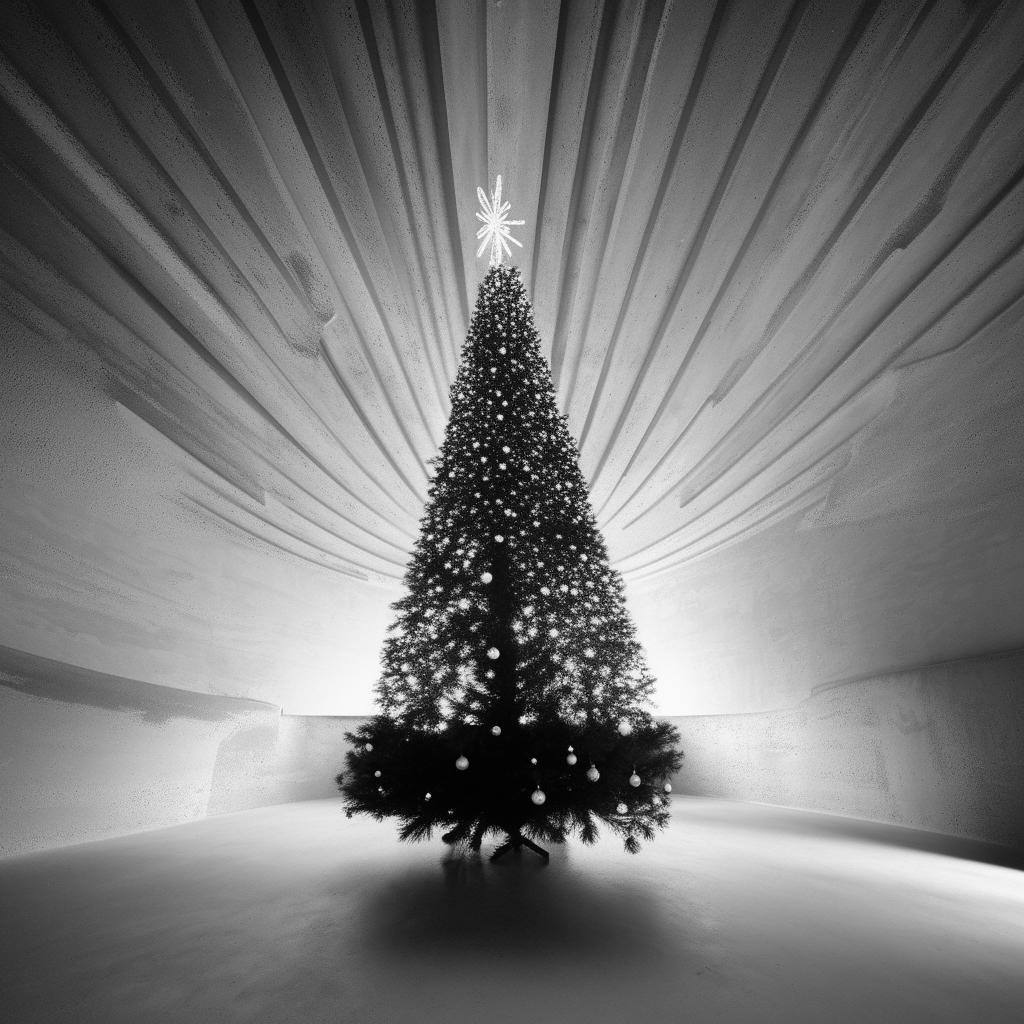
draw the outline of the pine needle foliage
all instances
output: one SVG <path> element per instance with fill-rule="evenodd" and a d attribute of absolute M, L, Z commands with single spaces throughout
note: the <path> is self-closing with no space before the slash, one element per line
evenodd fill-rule
<path fill-rule="evenodd" d="M 415 546 L 382 655 L 382 672 L 376 691 L 380 713 L 346 737 L 352 745 L 339 781 L 347 813 L 399 818 L 402 840 L 429 839 L 437 827 L 446 841 L 478 848 L 487 835 L 525 836 L 538 842 L 561 843 L 571 834 L 593 844 L 600 821 L 620 835 L 631 853 L 668 821 L 667 782 L 683 762 L 675 728 L 650 716 L 652 680 L 625 604 L 621 577 L 610 567 L 565 417 L 558 412 L 549 371 L 518 269 L 497 265 L 484 278 L 451 394 L 451 411 Z"/>

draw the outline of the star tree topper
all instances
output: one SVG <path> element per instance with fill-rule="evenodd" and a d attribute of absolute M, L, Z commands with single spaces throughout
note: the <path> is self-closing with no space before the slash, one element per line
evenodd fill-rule
<path fill-rule="evenodd" d="M 476 212 L 476 218 L 483 222 L 483 226 L 478 230 L 476 237 L 483 239 L 476 254 L 479 258 L 490 245 L 490 267 L 501 265 L 503 253 L 511 259 L 511 251 L 508 245 L 509 241 L 521 248 L 523 244 L 511 236 L 510 227 L 525 224 L 524 220 L 508 220 L 506 216 L 511 207 L 509 201 L 502 203 L 502 177 L 498 174 L 494 191 L 489 199 L 481 187 L 476 190 L 482 210 Z"/>

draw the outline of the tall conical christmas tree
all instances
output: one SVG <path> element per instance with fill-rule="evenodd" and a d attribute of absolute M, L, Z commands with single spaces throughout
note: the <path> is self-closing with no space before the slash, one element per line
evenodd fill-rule
<path fill-rule="evenodd" d="M 481 286 L 451 397 L 452 409 L 405 583 L 383 651 L 383 672 L 377 687 L 380 713 L 346 738 L 353 744 L 338 780 L 347 812 L 401 819 L 401 839 L 429 839 L 435 826 L 445 829 L 444 841 L 479 848 L 487 833 L 506 837 L 494 856 L 523 844 L 547 856 L 534 841 L 561 842 L 572 832 L 589 844 L 596 839 L 598 818 L 622 836 L 630 853 L 667 822 L 668 780 L 682 762 L 675 727 L 654 721 L 648 710 L 653 684 L 624 601 L 621 579 L 608 565 L 606 549 L 595 522 L 566 420 L 557 410 L 551 380 L 519 271 L 500 262 L 509 235 L 499 180 L 491 202 L 481 193 L 484 246 L 492 244 L 491 267 Z"/>

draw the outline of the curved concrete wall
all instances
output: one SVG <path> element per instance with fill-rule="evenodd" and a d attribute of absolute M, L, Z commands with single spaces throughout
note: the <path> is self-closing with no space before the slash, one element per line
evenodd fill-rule
<path fill-rule="evenodd" d="M 843 682 L 820 688 L 794 708 L 756 714 L 677 717 L 671 719 L 681 731 L 687 759 L 676 783 L 683 793 L 762 802 L 841 814 L 989 841 L 1024 851 L 1024 745 L 1024 650 L 933 665 L 905 672 Z"/>
<path fill-rule="evenodd" d="M 345 761 L 344 732 L 357 727 L 362 718 L 287 716 L 274 706 L 192 693 L 84 671 L 68 674 L 66 667 L 0 648 L 0 747 L 4 752 L 4 770 L 0 778 L 0 857 L 147 829 L 256 806 L 336 795 L 334 777 Z M 1024 652 L 954 662 L 824 687 L 793 708 L 760 714 L 676 717 L 687 759 L 675 782 L 676 792 L 770 803 L 848 815 L 998 843 L 1024 853 L 1024 770 L 1020 740 L 1024 732 Z"/>
<path fill-rule="evenodd" d="M 0 648 L 0 857 L 177 824 L 211 814 L 336 794 L 333 778 L 343 764 L 346 745 L 342 734 L 359 719 L 314 719 L 283 715 L 277 705 L 192 692 L 80 669 L 6 648 Z"/>

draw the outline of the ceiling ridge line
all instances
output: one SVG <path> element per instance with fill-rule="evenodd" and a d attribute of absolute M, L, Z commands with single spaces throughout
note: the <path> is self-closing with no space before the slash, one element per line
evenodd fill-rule
<path fill-rule="evenodd" d="M 273 76 L 279 93 L 288 110 L 324 196 L 333 211 L 336 223 L 345 240 L 360 282 L 381 328 L 381 332 L 397 368 L 405 379 L 411 399 L 428 439 L 432 438 L 430 422 L 420 403 L 418 391 L 414 388 L 383 312 L 382 300 L 377 293 L 363 255 L 337 195 L 331 175 L 318 148 L 313 141 L 313 134 L 266 26 L 252 0 L 240 0 Z M 391 413 L 391 417 L 408 446 L 410 453 L 415 456 L 416 450 L 402 418 L 395 415 L 393 404 L 381 385 L 381 374 L 376 359 L 357 318 L 352 315 L 350 303 L 346 301 L 333 273 L 328 265 L 339 298 L 360 342 L 360 347 Z"/>
<path fill-rule="evenodd" d="M 800 507 L 800 502 L 804 501 L 816 490 L 832 482 L 827 478 L 814 482 L 774 509 L 770 510 L 748 528 L 725 537 L 703 550 L 686 555 L 669 564 L 642 572 L 638 570 L 625 570 L 622 576 L 632 582 L 638 582 L 648 579 L 715 553 L 733 544 L 738 543 L 754 529 L 760 527 L 760 532 L 798 512 L 803 511 L 807 506 Z M 679 553 L 673 552 L 662 556 L 667 559 Z"/>
<path fill-rule="evenodd" d="M 883 403 L 866 420 L 858 424 L 820 455 L 815 456 L 795 470 L 782 482 L 751 503 L 721 522 L 709 527 L 706 531 L 679 547 L 654 560 L 651 564 L 686 550 L 717 531 L 725 528 L 763 503 L 767 503 L 780 492 L 836 454 L 839 450 L 848 445 L 891 404 L 891 399 Z M 744 487 L 750 484 L 780 461 L 776 460 L 756 470 L 706 510 L 620 559 L 624 561 L 642 554 L 658 544 L 664 543 L 697 523 L 711 512 L 720 507 Z M 790 454 L 809 434 L 787 447 L 783 455 Z"/>
<path fill-rule="evenodd" d="M 941 253 L 888 307 L 819 381 L 817 385 L 798 402 L 784 413 L 777 415 L 775 422 L 757 434 L 760 440 L 778 427 L 806 402 L 859 347 L 871 337 L 955 250 L 1024 180 L 1024 164 L 1017 172 L 989 202 L 975 219 L 967 225 L 951 246 Z M 776 395 L 778 386 L 792 376 L 793 368 L 806 358 L 811 349 L 807 344 L 746 409 L 727 431 L 684 475 L 649 505 L 648 512 L 678 488 L 685 487 L 688 480 L 714 456 L 739 427 L 749 423 L 763 405 Z M 876 372 L 875 377 L 887 372 L 900 355 L 919 340 L 925 330 L 929 330 L 1017 251 L 1020 241 L 1010 246 L 1007 253 L 977 276 L 974 281 L 948 302 L 940 316 L 932 318 L 923 330 L 902 345 Z M 733 460 L 734 465 L 753 449 L 752 445 Z M 860 393 L 859 388 L 844 402 Z"/>
<path fill-rule="evenodd" d="M 955 49 L 894 132 L 891 141 L 887 144 L 846 205 L 832 229 L 769 318 L 758 342 L 753 346 L 758 353 L 766 349 L 798 304 L 828 256 L 869 199 L 916 129 L 922 122 L 960 65 L 962 60 L 984 28 L 986 21 L 979 15 L 964 33 Z"/>
<path fill-rule="evenodd" d="M 202 136 L 195 129 L 172 92 L 137 42 L 117 19 L 104 0 L 92 0 L 102 18 L 120 42 L 174 125 L 199 155 L 204 166 L 259 244 L 291 291 L 299 306 L 307 312 L 312 322 L 319 323 L 323 322 L 291 268 L 281 258 L 276 249 L 214 157 Z M 248 278 L 220 242 L 215 232 L 211 232 L 211 236 L 223 258 L 238 270 L 248 284 Z M 155 159 L 151 149 L 134 130 L 132 135 L 151 158 L 151 162 L 162 175 L 162 165 Z M 277 325 L 283 337 L 288 340 L 287 330 L 276 320 L 276 315 L 253 289 L 262 306 Z M 172 179 L 167 176 L 177 191 L 194 211 L 194 206 Z M 200 217 L 201 222 L 208 227 L 208 222 Z M 114 112 L 123 121 L 121 114 Z"/>
<path fill-rule="evenodd" d="M 325 501 L 272 462 L 263 453 L 255 452 L 256 456 L 271 470 L 293 487 L 300 491 L 330 514 L 336 516 L 351 527 L 370 536 L 380 543 L 393 548 L 402 553 L 407 553 L 407 549 L 361 524 Z M 394 522 L 387 520 L 377 512 L 371 511 L 375 521 L 385 520 L 398 533 L 407 539 L 410 545 L 415 542 L 415 537 L 399 528 Z M 278 495 L 278 500 L 283 500 L 281 490 L 267 489 Z"/>
<path fill-rule="evenodd" d="M 614 206 L 618 206 L 620 195 L 639 127 L 638 110 L 648 95 L 654 52 L 664 29 L 666 13 L 672 5 L 664 0 L 646 0 L 641 17 L 635 19 L 629 49 L 629 65 L 615 90 L 617 113 L 611 139 L 603 148 L 608 157 L 605 169 L 593 175 L 588 195 L 588 213 L 601 210 L 600 195 L 610 193 L 615 196 Z M 614 211 L 608 211 L 606 202 L 604 212 L 613 214 L 599 218 L 587 217 L 587 228 L 581 247 L 584 252 L 593 231 L 598 235 L 594 245 L 603 256 L 581 289 L 582 272 L 574 273 L 571 298 L 564 304 L 567 308 L 564 324 L 565 342 L 565 357 L 568 361 L 573 323 L 582 323 L 583 329 L 577 334 L 578 344 L 573 346 L 569 375 L 564 388 L 567 411 L 574 402 L 596 295 L 614 220 Z M 559 333 L 563 306 L 561 302 L 554 332 Z M 649 20 L 657 5 L 658 15 L 653 28 Z M 582 265 L 584 261 L 566 260 L 567 264 Z M 637 88 L 637 81 L 642 81 L 642 88 Z"/>
<path fill-rule="evenodd" d="M 820 419 L 783 449 L 781 456 L 777 456 L 774 461 L 787 454 L 825 424 L 830 418 L 846 408 L 863 393 L 873 386 L 902 371 L 904 367 L 896 364 L 900 354 L 910 348 L 992 274 L 986 272 L 976 281 L 966 289 L 909 341 L 875 374 L 862 383 L 856 390 L 831 409 L 822 415 Z M 971 340 L 1021 299 L 1023 292 L 1007 304 L 982 327 L 971 331 L 961 342 L 947 350 L 925 358 L 936 358 L 950 351 L 954 351 Z M 1012 250 L 999 261 L 1000 266 L 1004 264 L 1024 250 L 1024 238 Z M 851 437 L 861 432 L 883 410 L 880 410 L 856 429 Z M 675 492 L 679 484 L 677 483 L 658 499 L 659 504 L 666 496 Z M 770 468 L 772 462 L 752 474 L 748 481 Z M 626 526 L 631 525 L 646 515 L 645 510 Z M 721 475 L 714 479 L 708 486 L 721 479 Z M 770 429 L 777 429 L 785 419 Z M 730 468 L 740 463 L 738 459 Z M 669 534 L 660 539 L 668 539 Z M 706 487 L 698 493 L 704 493 Z"/>
<path fill-rule="evenodd" d="M 603 6 L 597 37 L 590 63 L 584 112 L 575 149 L 572 182 L 570 186 L 565 221 L 566 226 L 554 290 L 556 297 L 554 322 L 552 327 L 550 369 L 552 381 L 556 394 L 560 391 L 562 365 L 567 344 L 565 320 L 565 308 L 575 291 L 573 271 L 581 244 L 579 237 L 579 210 L 585 199 L 582 193 L 589 176 L 589 158 L 593 153 L 592 129 L 598 114 L 598 103 L 604 92 L 610 73 L 608 55 L 612 47 L 620 9 L 617 4 L 605 2 Z"/>
<path fill-rule="evenodd" d="M 558 21 L 551 73 L 541 173 L 538 186 L 537 219 L 531 267 L 531 283 L 536 292 L 545 221 L 544 212 L 546 207 L 549 184 L 554 157 L 553 144 L 554 132 L 559 104 L 560 88 L 566 51 L 569 14 L 569 4 L 563 1 L 559 6 Z M 485 55 L 486 51 L 486 10 L 488 5 L 484 4 Z M 484 119 L 489 125 L 489 116 Z M 489 147 L 486 155 L 489 162 Z"/>
<path fill-rule="evenodd" d="M 302 445 L 247 391 L 239 380 L 217 362 L 216 357 L 201 345 L 181 323 L 125 268 L 112 259 L 85 228 L 77 223 L 68 212 L 57 208 L 47 197 L 39 194 L 39 199 L 71 230 L 78 233 L 86 245 L 94 249 L 97 255 L 130 290 L 143 292 L 141 301 L 164 322 L 172 336 L 177 338 L 235 394 L 241 397 L 257 417 L 275 429 L 276 433 L 357 502 L 362 502 L 352 491 L 324 469 L 306 447 Z M 172 374 L 179 374 L 193 386 L 212 407 L 207 414 L 227 420 L 232 413 L 208 391 L 208 386 L 170 359 L 92 294 L 85 291 L 48 260 L 28 249 L 18 237 L 0 229 L 53 278 L 62 282 L 65 288 L 78 297 L 78 302 L 144 348 L 150 356 L 161 361 Z M 68 324 L 43 310 L 31 296 L 16 288 L 29 302 L 76 342 L 94 350 L 94 346 L 78 337 L 78 321 Z M 260 440 L 246 424 L 249 441 L 242 443 L 254 457 L 275 468 L 251 443 Z M 126 370 L 111 362 L 110 358 L 96 354 L 109 372 L 122 375 Z M 331 509 L 356 528 L 375 536 L 373 532 Z M 0 161 L 21 177 L 21 171 L 0 154 Z M 380 513 L 363 502 L 365 508 L 377 519 Z M 316 497 L 295 481 L 290 481 L 312 497 Z M 401 549 L 382 537 L 381 542 Z M 33 187 L 31 180 L 23 179 L 29 187 Z"/>
<path fill-rule="evenodd" d="M 809 0 L 794 0 L 745 111 L 738 130 L 735 134 L 695 232 L 689 244 L 671 293 L 663 306 L 649 346 L 650 358 L 645 359 L 623 406 L 623 414 L 629 415 L 649 371 L 660 352 L 685 290 L 739 162 L 745 150 L 755 123 L 791 49 Z M 655 413 L 626 463 L 618 480 L 602 503 L 601 512 L 605 509 L 651 435 L 672 396 L 671 391 L 666 391 Z M 692 339 L 672 380 L 680 381 L 699 349 L 699 343 Z"/>
<path fill-rule="evenodd" d="M 421 264 L 414 260 L 398 259 L 401 247 L 392 218 L 381 209 L 375 189 L 370 188 L 366 167 L 370 162 L 359 148 L 358 133 L 350 130 L 351 143 L 357 155 L 368 200 L 376 218 L 388 263 L 397 285 L 397 297 L 402 311 L 411 310 L 417 324 L 421 340 L 429 338 L 432 333 L 418 294 L 429 290 L 423 277 Z M 443 348 L 437 348 L 436 353 L 443 365 L 439 368 L 435 362 L 433 348 L 424 345 L 425 361 L 440 411 L 444 414 L 447 408 L 444 378 L 448 372 Z M 328 74 L 344 119 L 349 124 L 355 123 L 337 66 L 333 47 L 326 47 L 324 55 Z M 368 295 L 375 312 L 389 338 L 391 352 L 412 391 L 412 382 L 408 379 L 398 344 L 389 336 L 394 332 L 383 315 L 384 302 L 374 287 L 373 292 Z M 430 427 L 429 417 L 418 407 L 428 439 L 436 447 L 437 442 Z M 341 287 L 331 274 L 340 303 L 345 303 Z M 318 17 L 321 32 L 326 35 L 328 30 L 322 17 Z M 355 318 L 348 308 L 348 317 L 355 330 Z M 364 355 L 369 362 L 370 356 L 361 338 Z M 398 174 L 398 160 L 392 160 L 397 179 Z M 353 248 L 352 240 L 348 238 L 350 253 Z M 393 146 L 389 151 L 394 158 L 396 154 Z M 318 6 L 316 16 L 321 13 Z"/>
<path fill-rule="evenodd" d="M 381 571 L 356 561 L 350 554 L 343 555 L 304 537 L 269 517 L 270 509 L 262 501 L 263 512 L 249 508 L 228 494 L 223 493 L 209 482 L 191 474 L 192 478 L 214 494 L 224 502 L 241 512 L 251 516 L 288 537 L 324 555 L 350 564 L 362 570 L 374 573 Z M 355 549 L 362 557 L 367 555 L 400 569 L 402 563 L 396 563 L 348 538 L 336 537 L 344 546 Z M 281 507 L 314 526 L 318 525 L 282 503 Z M 194 495 L 185 495 L 191 500 L 197 500 Z"/>
<path fill-rule="evenodd" d="M 352 406 L 364 428 L 388 463 L 418 503 L 421 499 L 414 486 L 395 457 L 394 453 L 384 442 L 355 399 L 342 374 L 330 349 L 325 340 L 321 338 L 321 355 L 328 368 L 336 386 Z M 364 467 L 360 466 L 369 478 L 374 480 L 379 490 L 404 511 L 408 512 L 386 488 Z"/>
<path fill-rule="evenodd" d="M 426 303 L 433 329 L 424 331 L 425 337 L 436 338 L 436 326 L 442 319 L 435 301 L 435 290 L 421 236 L 413 227 L 417 223 L 416 208 L 402 152 L 395 112 L 396 105 L 392 102 L 377 40 L 377 33 L 369 7 L 369 0 L 354 0 L 379 102 L 381 106 L 382 121 L 390 143 L 390 149 L 405 212 L 411 228 L 409 234 L 416 256 L 415 264 L 423 287 L 423 298 Z M 443 385 L 432 360 L 428 358 L 440 408 L 444 409 L 446 405 Z M 396 356 L 415 404 L 420 409 L 419 399 L 400 352 L 396 350 Z M 421 409 L 428 436 L 435 449 L 440 442 L 433 432 L 432 423 Z M 414 153 L 418 149 L 413 118 L 410 111 L 409 127 Z M 404 72 L 400 67 L 398 78 L 402 99 L 407 99 Z M 441 300 L 447 310 L 447 300 L 442 287 Z M 371 201 L 377 211 L 376 199 L 370 189 Z M 366 162 L 361 155 L 361 165 L 365 170 Z M 355 148 L 359 153 L 359 145 L 356 141 Z M 436 351 L 441 355 L 440 345 Z"/>
<path fill-rule="evenodd" d="M 0 89 L 15 103 L 14 110 L 20 113 L 29 128 L 69 171 L 77 182 L 114 220 L 170 280 L 178 288 L 183 278 L 195 285 L 194 294 L 207 299 L 194 307 L 224 341 L 243 341 L 238 351 L 255 349 L 265 360 L 265 367 L 300 405 L 306 407 L 347 453 L 347 449 L 254 337 L 250 335 L 199 276 L 155 227 L 146 215 L 81 145 L 52 109 L 0 54 Z M 197 338 L 143 282 L 107 255 L 108 261 L 119 267 L 119 274 L 147 293 L 149 305 L 163 310 L 182 329 L 174 332 L 180 337 L 193 339 L 194 347 L 205 351 L 250 397 L 279 431 L 309 457 L 345 492 L 361 503 L 366 504 L 333 474 L 320 459 L 314 457 L 308 447 L 300 444 L 291 432 L 253 396 L 234 373 Z M 102 254 L 108 251 L 96 241 L 94 231 L 78 229 Z M 140 239 L 130 226 L 134 222 L 145 229 L 150 242 Z M 63 219 L 74 226 L 75 222 L 64 212 Z"/>
<path fill-rule="evenodd" d="M 659 221 L 670 181 L 675 170 L 683 139 L 688 130 L 693 113 L 725 15 L 728 0 L 716 0 L 714 12 L 708 26 L 698 59 L 693 71 L 683 106 L 666 159 L 650 214 L 645 224 L 638 249 L 613 327 L 595 392 L 599 393 L 603 387 L 621 336 L 626 315 L 651 239 L 654 227 Z M 610 432 L 609 439 L 591 476 L 591 491 L 599 478 L 610 455 L 613 441 L 621 429 L 625 416 L 621 410 Z M 596 410 L 593 404 L 580 436 L 580 448 L 586 443 Z M 649 347 L 644 356 L 645 362 L 654 356 Z"/>
<path fill-rule="evenodd" d="M 791 376 L 792 371 L 870 282 L 862 279 L 856 290 L 851 290 L 845 302 L 840 303 L 806 343 L 754 402 L 684 476 L 651 502 L 639 518 L 651 511 L 699 469 L 739 427 L 750 420 L 760 406 L 776 393 L 777 386 Z M 924 282 L 978 226 L 1021 180 L 1022 171 L 1018 171 L 982 209 L 945 250 L 934 259 L 931 263 L 862 337 L 858 345 L 852 348 L 851 353 L 876 330 L 880 324 Z M 1019 85 L 1024 72 L 1023 64 L 1011 79 L 997 94 L 994 101 L 987 105 L 968 133 L 972 134 L 975 126 L 984 123 L 978 137 L 991 123 L 995 116 Z M 690 424 L 672 443 L 626 501 L 622 503 L 613 515 L 618 515 L 622 510 L 652 478 L 679 447 Z M 783 421 L 797 408 L 799 404 L 784 414 Z M 779 420 L 764 433 L 774 430 L 783 420 Z M 842 360 L 829 372 L 829 376 L 841 364 Z M 706 402 L 697 413 L 706 408 Z M 954 156 L 949 163 L 958 155 L 954 149 Z M 873 275 L 880 267 L 874 267 Z"/>
<path fill-rule="evenodd" d="M 821 86 L 814 102 L 809 108 L 759 205 L 753 218 L 694 335 L 692 346 L 700 346 L 711 329 L 713 318 L 736 278 L 741 264 L 746 258 L 769 211 L 769 207 L 819 117 L 824 109 L 850 58 L 873 20 L 880 0 L 864 0 L 860 12 L 854 21 Z M 612 520 L 628 505 L 661 467 L 709 405 L 710 397 L 703 401 L 666 451 L 641 482 L 607 519 Z M 661 415 L 682 379 L 683 373 L 690 363 L 684 359 L 674 376 L 637 450 L 641 447 Z M 612 490 L 602 507 L 602 513 L 615 494 Z"/>
<path fill-rule="evenodd" d="M 601 242 L 601 256 L 598 268 L 593 276 L 593 287 L 587 303 L 587 312 L 582 337 L 590 337 L 594 329 L 595 301 L 599 282 L 605 275 L 609 264 L 610 240 L 616 236 L 624 216 L 624 184 L 634 176 L 639 159 L 639 140 L 644 119 L 649 108 L 653 91 L 653 71 L 664 46 L 669 16 L 672 12 L 674 0 L 665 0 L 657 31 L 651 47 L 642 89 L 634 113 L 634 127 L 624 157 L 612 211 L 606 222 L 606 229 Z M 579 445 L 582 450 L 598 405 L 610 365 L 607 348 L 588 403 Z M 577 376 L 583 361 L 583 349 L 576 367 Z M 613 332 L 608 347 L 613 348 L 617 339 Z"/>
<path fill-rule="evenodd" d="M 369 577 L 363 572 L 343 566 L 335 566 L 327 564 L 301 552 L 293 550 L 284 544 L 267 537 L 237 521 L 233 518 L 214 508 L 194 496 L 188 496 L 183 499 L 224 523 L 263 544 L 322 569 L 365 582 L 371 582 Z"/>
<path fill-rule="evenodd" d="M 334 531 L 303 512 L 293 504 L 294 498 L 290 495 L 286 497 L 279 491 L 272 489 L 267 489 L 267 496 L 289 513 L 345 546 L 354 548 L 358 551 L 367 554 L 400 570 L 405 570 L 405 560 L 392 558 L 371 549 L 352 539 Z M 390 544 L 386 545 L 392 547 L 402 556 L 406 556 L 407 552 L 395 545 Z"/>
<path fill-rule="evenodd" d="M 393 14 L 389 21 L 391 41 L 397 59 L 399 83 L 418 173 L 414 176 L 420 184 L 423 223 L 433 254 L 433 261 L 425 261 L 423 271 L 431 294 L 439 295 L 441 310 L 436 313 L 432 337 L 439 342 L 438 329 L 442 317 L 450 335 L 455 320 L 451 307 L 453 275 L 444 273 L 444 263 L 435 218 L 432 214 L 437 205 L 433 198 L 443 202 L 444 190 L 430 189 L 432 178 L 428 173 L 429 165 L 425 154 L 431 143 L 436 155 L 440 156 L 440 148 L 437 143 L 437 131 L 432 131 L 433 115 L 427 127 L 422 125 L 422 119 L 416 116 L 411 79 L 413 61 L 408 59 L 408 51 L 397 19 Z M 430 76 L 425 52 L 421 49 L 418 54 L 421 60 L 430 98 Z M 443 363 L 448 346 L 437 344 Z M 455 368 L 444 365 L 446 376 Z M 440 192 L 440 196 L 432 197 L 429 192 Z M 432 101 L 430 107 L 432 116 L 434 109 Z M 443 392 L 441 388 L 442 402 L 444 408 Z"/>
<path fill-rule="evenodd" d="M 999 308 L 959 341 L 938 351 L 928 353 L 906 361 L 896 363 L 892 370 L 896 372 L 915 367 L 922 363 L 953 353 L 973 342 L 976 338 L 991 329 L 995 323 L 1012 310 L 1015 306 L 1024 302 L 1024 287 L 1013 295 Z M 928 330 L 932 330 L 937 323 L 930 326 Z M 919 341 L 927 331 L 915 340 Z"/>
<path fill-rule="evenodd" d="M 432 117 L 437 124 L 434 141 L 441 167 L 442 199 L 445 212 L 444 220 L 454 267 L 455 279 L 460 284 L 456 290 L 462 326 L 468 328 L 470 313 L 465 286 L 466 268 L 456 208 L 455 186 L 447 101 L 444 85 L 444 73 L 438 24 L 437 0 L 422 0 L 414 6 L 424 34 L 428 37 L 425 42 L 424 57 Z M 449 324 L 451 366 L 445 364 L 449 379 L 453 378 L 458 361 L 459 347 L 452 324 Z"/>

